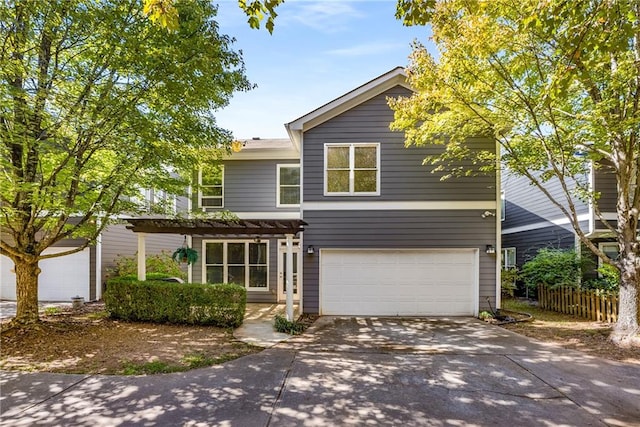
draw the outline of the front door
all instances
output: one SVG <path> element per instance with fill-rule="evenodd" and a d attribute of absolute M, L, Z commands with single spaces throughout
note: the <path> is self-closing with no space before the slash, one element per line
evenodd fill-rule
<path fill-rule="evenodd" d="M 278 240 L 278 299 L 280 303 L 286 301 L 286 240 Z M 294 301 L 299 301 L 299 295 L 298 291 L 299 287 L 299 271 L 301 271 L 300 243 L 299 240 L 293 240 L 293 291 Z"/>

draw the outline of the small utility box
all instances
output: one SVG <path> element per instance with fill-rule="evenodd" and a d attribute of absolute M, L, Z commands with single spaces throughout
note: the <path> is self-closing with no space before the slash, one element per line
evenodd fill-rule
<path fill-rule="evenodd" d="M 78 310 L 82 308 L 84 304 L 84 297 L 76 296 L 71 298 L 72 302 L 72 309 L 74 310 Z"/>

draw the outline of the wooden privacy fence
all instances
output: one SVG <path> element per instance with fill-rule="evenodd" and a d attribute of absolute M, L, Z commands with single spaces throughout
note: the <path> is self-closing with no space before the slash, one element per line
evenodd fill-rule
<path fill-rule="evenodd" d="M 616 322 L 618 311 L 618 294 L 600 290 L 581 290 L 568 287 L 563 287 L 552 289 L 539 285 L 538 288 L 538 299 L 540 308 L 546 309 L 562 313 L 574 315 L 596 321 L 609 322 Z"/>

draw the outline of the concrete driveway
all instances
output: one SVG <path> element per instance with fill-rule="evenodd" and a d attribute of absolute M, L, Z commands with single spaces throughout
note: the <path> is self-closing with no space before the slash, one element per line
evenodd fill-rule
<path fill-rule="evenodd" d="M 329 426 L 353 425 L 390 426 L 640 426 L 640 366 L 612 362 L 544 345 L 474 319 L 321 318 L 308 333 L 256 354 L 218 366 L 184 373 L 142 377 L 124 377 L 13 373 L 1 372 L 2 425 L 122 426 L 126 425 L 247 426 Z"/>

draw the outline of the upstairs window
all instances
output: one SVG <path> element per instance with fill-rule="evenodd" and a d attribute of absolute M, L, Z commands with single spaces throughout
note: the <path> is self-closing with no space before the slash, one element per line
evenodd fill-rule
<path fill-rule="evenodd" d="M 136 203 L 141 211 L 146 213 L 171 215 L 177 213 L 177 196 L 168 193 L 164 190 L 147 188 L 145 189 L 139 189 L 139 194 L 130 198 L 132 202 Z"/>
<path fill-rule="evenodd" d="M 218 166 L 199 170 L 199 195 L 198 200 L 200 208 L 205 211 L 209 208 L 210 209 L 220 208 L 224 207 L 224 166 Z"/>
<path fill-rule="evenodd" d="M 281 207 L 295 207 L 300 205 L 300 165 L 296 164 L 279 164 L 277 167 L 277 197 L 276 206 Z"/>
<path fill-rule="evenodd" d="M 168 193 L 164 190 L 158 190 L 154 189 L 152 192 L 153 194 L 151 203 L 151 207 L 150 211 L 157 213 L 162 213 L 167 215 L 176 214 L 177 212 L 177 197 L 174 195 Z"/>
<path fill-rule="evenodd" d="M 380 162 L 379 143 L 354 143 L 352 144 L 325 144 L 325 195 L 379 195 Z"/>

